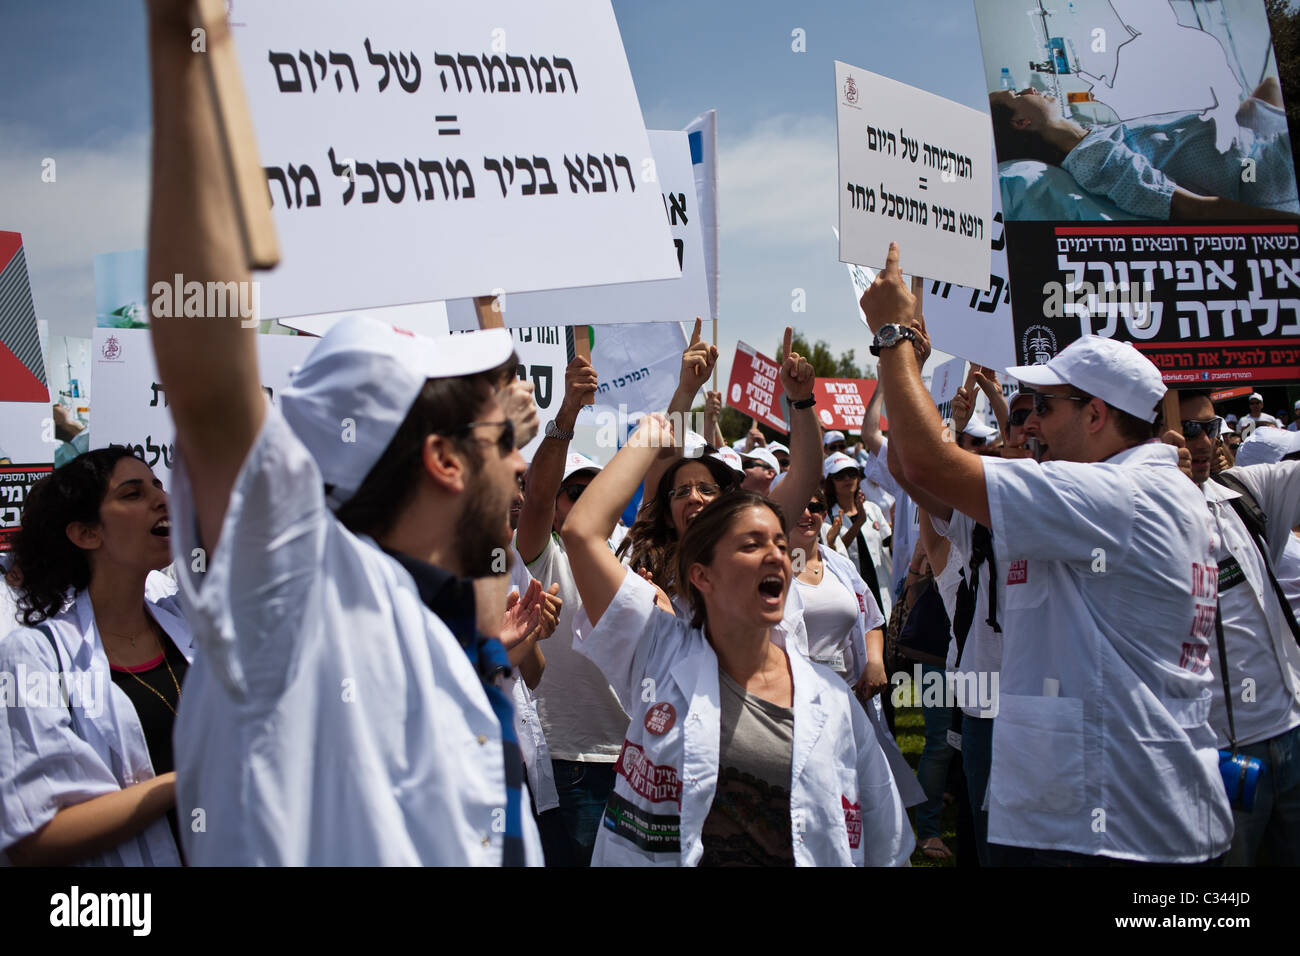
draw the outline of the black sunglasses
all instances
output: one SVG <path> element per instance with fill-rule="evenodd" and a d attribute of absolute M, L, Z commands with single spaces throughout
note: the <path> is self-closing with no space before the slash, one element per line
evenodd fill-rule
<path fill-rule="evenodd" d="M 585 490 L 587 485 L 571 483 L 561 485 L 559 491 L 567 496 L 571 502 L 576 502 Z"/>
<path fill-rule="evenodd" d="M 1029 408 L 1022 408 L 1011 412 L 1008 418 L 1008 423 L 1010 427 L 1020 427 L 1024 425 L 1030 415 L 1032 410 Z"/>
<path fill-rule="evenodd" d="M 845 450 L 846 446 L 845 442 L 839 441 L 826 446 L 827 449 L 833 452 L 842 452 Z"/>
<path fill-rule="evenodd" d="M 1218 439 L 1222 426 L 1222 420 L 1216 417 L 1206 421 L 1185 420 L 1181 422 L 1184 439 L 1193 439 L 1199 437 L 1203 431 L 1211 441 Z"/>
<path fill-rule="evenodd" d="M 502 455 L 507 456 L 515 450 L 515 431 L 513 421 L 507 418 L 499 421 L 483 421 L 466 423 L 455 430 L 454 434 L 466 434 L 474 428 L 483 427 L 495 427 L 502 428 L 496 443 Z"/>
<path fill-rule="evenodd" d="M 1045 417 L 1050 409 L 1049 401 L 1058 399 L 1085 403 L 1091 401 L 1091 396 L 1075 396 L 1049 395 L 1040 392 L 1033 395 L 1033 412 L 1040 417 Z"/>

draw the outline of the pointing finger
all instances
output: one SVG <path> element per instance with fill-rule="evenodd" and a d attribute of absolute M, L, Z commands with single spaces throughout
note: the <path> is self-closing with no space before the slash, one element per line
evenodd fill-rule
<path fill-rule="evenodd" d="M 782 355 L 784 359 L 788 359 L 792 348 L 792 327 L 787 326 L 784 334 Z"/>
<path fill-rule="evenodd" d="M 697 316 L 695 320 L 695 324 L 693 332 L 690 339 L 690 345 L 693 346 L 699 343 L 701 339 L 702 325 L 702 319 Z"/>
<path fill-rule="evenodd" d="M 893 276 L 897 276 L 901 282 L 900 251 L 897 242 L 891 242 L 889 246 L 884 272 L 887 278 Z"/>
<path fill-rule="evenodd" d="M 924 288 L 924 279 L 918 276 L 913 276 L 911 284 L 911 290 L 915 301 L 913 317 L 919 319 L 922 313 L 922 308 Z"/>

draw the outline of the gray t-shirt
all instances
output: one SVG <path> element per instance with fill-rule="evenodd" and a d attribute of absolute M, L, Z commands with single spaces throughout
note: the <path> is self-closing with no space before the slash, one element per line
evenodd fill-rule
<path fill-rule="evenodd" d="M 792 708 L 781 707 L 749 693 L 725 673 L 719 670 L 721 703 L 719 769 L 716 793 L 702 831 L 703 850 L 701 866 L 794 866 L 790 797 L 794 712 Z"/>

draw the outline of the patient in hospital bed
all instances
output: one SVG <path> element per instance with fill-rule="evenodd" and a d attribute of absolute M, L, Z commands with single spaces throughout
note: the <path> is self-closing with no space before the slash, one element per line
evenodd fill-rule
<path fill-rule="evenodd" d="M 1060 116 L 1053 99 L 1031 90 L 989 93 L 1004 207 L 1008 219 L 1086 220 L 1280 218 L 1300 213 L 1291 147 L 1277 82 L 1270 77 L 1238 108 L 1236 139 L 1226 154 L 1217 152 L 1215 122 L 1194 112 L 1155 115 L 1089 129 Z"/>

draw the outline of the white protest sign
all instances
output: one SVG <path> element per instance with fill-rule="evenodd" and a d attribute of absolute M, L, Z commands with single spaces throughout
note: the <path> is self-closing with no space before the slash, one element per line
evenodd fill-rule
<path fill-rule="evenodd" d="M 656 184 L 645 178 L 654 163 L 610 0 L 487 0 L 469 5 L 451 0 L 373 0 L 362 8 L 343 0 L 279 0 L 265 4 L 240 4 L 232 29 L 284 259 L 274 271 L 259 275 L 261 317 L 274 318 L 485 295 L 669 278 L 679 275 Z"/>
<path fill-rule="evenodd" d="M 692 320 L 709 316 L 710 307 L 701 230 L 702 218 L 697 200 L 687 133 L 679 131 L 649 131 L 649 137 L 662 200 L 662 214 L 671 229 L 670 248 L 681 269 L 678 277 L 660 281 L 598 286 L 505 296 L 500 300 L 503 322 L 511 328 L 565 325 L 633 324 Z M 453 330 L 464 331 L 479 327 L 472 298 L 447 302 L 448 317 Z M 641 187 L 648 192 L 656 186 L 652 182 Z"/>
<path fill-rule="evenodd" d="M 511 329 L 517 361 L 517 378 L 532 383 L 534 400 L 538 406 L 539 434 L 521 450 L 526 460 L 530 460 L 540 445 L 546 425 L 556 417 L 565 392 L 564 374 L 569 360 L 572 332 L 569 328 L 552 326 L 533 328 Z"/>
<path fill-rule="evenodd" d="M 158 379 L 149 330 L 97 328 L 93 332 L 92 369 L 93 408 L 90 435 L 93 449 L 119 445 L 132 447 L 154 471 L 165 487 L 170 488 L 171 472 L 175 465 L 174 424 L 167 409 L 166 388 Z M 280 391 L 289 383 L 290 369 L 302 363 L 315 345 L 316 339 L 297 336 L 257 335 L 258 365 L 262 383 L 274 404 L 278 405 Z"/>
<path fill-rule="evenodd" d="M 394 327 L 427 337 L 434 337 L 449 334 L 446 306 L 442 301 L 364 310 L 367 316 L 388 323 Z M 357 312 L 350 311 L 293 317 L 281 321 L 282 325 L 315 336 L 322 336 L 340 320 Z"/>
<path fill-rule="evenodd" d="M 899 241 L 903 266 L 909 273 L 983 289 L 988 287 L 992 179 L 990 122 L 986 114 L 876 74 L 835 61 L 839 174 L 840 261 L 883 267 L 889 241 Z"/>
<path fill-rule="evenodd" d="M 959 357 L 942 364 L 933 372 L 930 391 L 936 405 L 942 406 L 953 399 L 964 381 L 966 360 Z"/>
<path fill-rule="evenodd" d="M 687 125 L 686 130 L 689 135 L 689 141 L 704 243 L 704 257 L 713 319 L 718 318 L 719 250 L 719 228 L 717 186 L 717 135 L 716 110 L 708 110 Z"/>
<path fill-rule="evenodd" d="M 626 414 L 666 410 L 678 383 L 682 354 L 687 344 L 687 338 L 681 326 L 672 322 L 634 325 L 607 325 L 593 330 L 594 341 L 591 351 L 591 360 L 599 382 L 594 406 L 590 406 L 596 418 L 602 415 L 618 415 L 621 407 Z M 580 423 L 586 421 L 585 408 L 579 419 Z"/>

